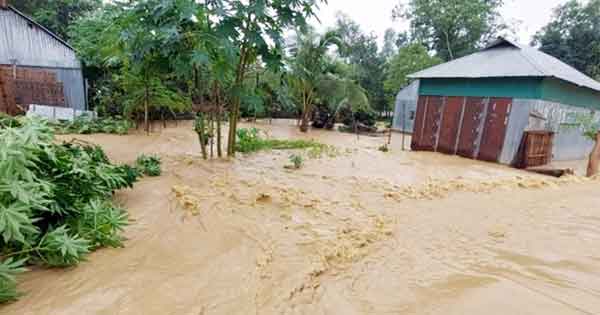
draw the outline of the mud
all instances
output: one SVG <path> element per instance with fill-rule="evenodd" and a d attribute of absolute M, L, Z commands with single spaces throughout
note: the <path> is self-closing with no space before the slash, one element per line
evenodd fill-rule
<path fill-rule="evenodd" d="M 160 134 L 119 136 L 103 135 L 77 137 L 102 145 L 112 159 L 130 163 L 141 153 L 159 153 L 164 159 L 164 176 L 144 179 L 134 190 L 120 192 L 115 198 L 131 211 L 132 222 L 125 232 L 128 240 L 124 249 L 103 249 L 92 254 L 87 262 L 69 270 L 34 270 L 22 276 L 20 289 L 27 293 L 19 302 L 0 308 L 2 314 L 314 314 L 599 314 L 600 308 L 600 196 L 597 192 L 600 181 L 573 177 L 557 179 L 525 173 L 501 166 L 431 153 L 402 152 L 396 135 L 389 154 L 376 150 L 386 140 L 317 130 L 301 135 L 290 121 L 276 121 L 273 125 L 257 124 L 271 137 L 313 139 L 336 147 L 333 154 L 306 154 L 305 166 L 299 170 L 285 170 L 290 152 L 264 152 L 226 161 L 202 161 L 196 137 L 188 123 L 163 130 Z"/>

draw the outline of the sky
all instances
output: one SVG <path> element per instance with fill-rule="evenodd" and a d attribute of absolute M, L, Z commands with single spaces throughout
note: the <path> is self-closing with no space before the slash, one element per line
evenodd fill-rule
<path fill-rule="evenodd" d="M 319 20 L 321 21 L 321 29 L 325 29 L 334 25 L 336 18 L 336 13 L 340 11 L 348 15 L 354 20 L 359 23 L 365 32 L 375 32 L 382 44 L 384 34 L 386 29 L 392 28 L 398 31 L 405 30 L 408 26 L 407 22 L 392 20 L 392 11 L 396 4 L 404 0 L 328 0 L 328 5 L 322 5 L 318 13 Z M 501 14 L 506 21 L 517 25 L 517 39 L 520 43 L 529 44 L 534 34 L 551 20 L 553 8 L 568 1 L 566 0 L 505 0 L 505 4 L 501 10 Z"/>

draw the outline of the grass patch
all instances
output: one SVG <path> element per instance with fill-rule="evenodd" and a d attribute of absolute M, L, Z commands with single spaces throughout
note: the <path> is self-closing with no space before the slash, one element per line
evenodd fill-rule
<path fill-rule="evenodd" d="M 236 152 L 249 153 L 267 150 L 283 150 L 306 149 L 311 149 L 318 148 L 323 149 L 326 145 L 314 141 L 300 140 L 289 140 L 269 139 L 265 139 L 261 137 L 258 129 L 254 128 L 247 129 L 243 128 L 237 131 L 237 135 Z"/>

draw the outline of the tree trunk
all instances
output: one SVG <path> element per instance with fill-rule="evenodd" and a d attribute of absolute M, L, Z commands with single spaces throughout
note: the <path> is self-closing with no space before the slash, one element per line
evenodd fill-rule
<path fill-rule="evenodd" d="M 239 95 L 235 95 L 231 106 L 229 123 L 228 144 L 227 152 L 229 157 L 234 157 L 235 155 L 236 136 L 237 128 L 237 124 L 239 117 L 239 113 L 241 100 Z M 239 93 L 243 85 L 244 78 L 246 69 L 247 53 L 248 53 L 247 49 L 246 44 L 243 44 L 240 56 L 240 61 L 238 65 L 235 82 L 234 81 L 234 85 L 237 89 L 236 93 Z"/>
<path fill-rule="evenodd" d="M 308 132 L 310 120 L 310 115 L 306 109 L 303 113 L 300 126 L 300 131 L 303 132 Z"/>
<path fill-rule="evenodd" d="M 146 133 L 148 134 L 150 133 L 149 118 L 149 89 L 147 85 L 147 83 L 145 87 L 144 107 L 144 124 Z"/>
<path fill-rule="evenodd" d="M 196 131 L 198 135 L 202 153 L 203 159 L 207 161 L 208 157 L 206 146 L 205 131 L 205 124 L 204 117 L 201 113 L 200 115 L 197 119 Z"/>
<path fill-rule="evenodd" d="M 241 101 L 236 96 L 232 105 L 230 114 L 229 115 L 229 125 L 228 140 L 227 155 L 230 157 L 234 157 L 235 155 L 236 135 L 237 131 L 237 124 L 239 109 L 239 102 Z"/>
<path fill-rule="evenodd" d="M 210 145 L 210 158 L 213 159 L 214 157 L 214 122 L 215 114 L 214 110 L 210 112 L 209 127 L 210 141 L 209 139 Z"/>
<path fill-rule="evenodd" d="M 587 172 L 587 176 L 590 177 L 594 176 L 598 174 L 600 169 L 600 132 L 596 133 L 596 138 L 594 147 L 589 157 L 589 160 Z"/>
<path fill-rule="evenodd" d="M 310 98 L 307 92 L 303 92 L 303 110 L 301 119 L 300 130 L 302 132 L 308 132 L 310 121 L 311 114 L 312 110 L 311 109 Z"/>
<path fill-rule="evenodd" d="M 222 110 L 220 102 L 220 96 L 217 88 L 216 94 L 217 92 L 217 98 L 216 96 L 217 104 L 217 119 L 216 117 L 217 125 L 217 132 L 216 130 L 217 136 L 217 154 L 220 159 L 223 156 L 222 151 L 222 134 L 221 124 L 223 116 L 222 114 Z"/>

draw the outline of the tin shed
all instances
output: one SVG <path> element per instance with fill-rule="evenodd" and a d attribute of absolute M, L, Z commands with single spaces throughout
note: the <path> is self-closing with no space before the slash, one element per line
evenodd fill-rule
<path fill-rule="evenodd" d="M 397 94 L 394 115 L 393 125 L 392 129 L 409 134 L 413 133 L 414 124 L 417 106 L 417 102 L 419 95 L 419 80 L 416 80 L 404 88 Z"/>
<path fill-rule="evenodd" d="M 412 146 L 416 150 L 428 150 L 460 155 L 465 157 L 508 164 L 518 163 L 520 147 L 526 131 L 547 131 L 555 134 L 552 150 L 554 160 L 582 159 L 588 155 L 593 143 L 582 136 L 574 118 L 576 113 L 591 114 L 600 119 L 600 83 L 558 60 L 531 47 L 523 46 L 504 38 L 500 38 L 479 52 L 422 71 L 409 76 L 420 81 L 418 102 Z"/>
<path fill-rule="evenodd" d="M 85 86 L 81 64 L 77 57 L 74 49 L 66 42 L 50 31 L 7 3 L 8 0 L 0 0 L 0 111 L 11 113 L 15 111 L 15 106 L 19 106 L 21 111 L 25 109 L 32 104 L 67 107 L 80 110 L 86 109 L 86 103 Z"/>

